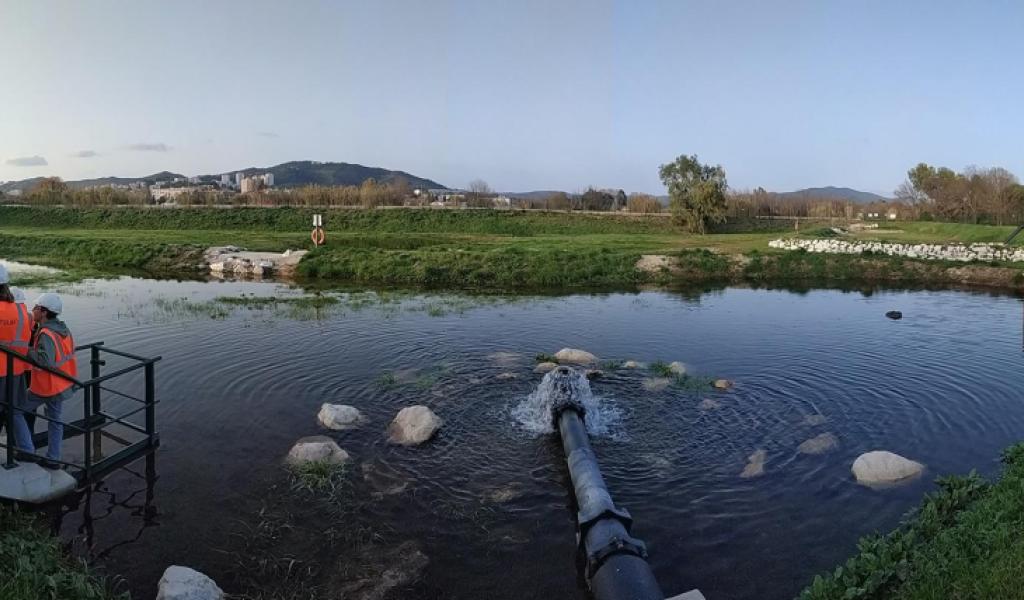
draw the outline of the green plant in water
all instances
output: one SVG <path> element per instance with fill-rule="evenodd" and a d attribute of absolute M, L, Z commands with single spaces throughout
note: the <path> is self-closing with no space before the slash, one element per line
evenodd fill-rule
<path fill-rule="evenodd" d="M 383 373 L 377 378 L 376 382 L 379 387 L 385 388 L 389 388 L 395 386 L 397 382 L 395 375 L 389 371 Z"/>
<path fill-rule="evenodd" d="M 547 362 L 558 363 L 558 359 L 554 356 L 546 353 L 539 353 L 535 355 L 535 361 L 539 363 Z"/>
<path fill-rule="evenodd" d="M 292 486 L 293 490 L 334 496 L 341 488 L 344 483 L 347 470 L 346 465 L 325 461 L 311 461 L 290 468 L 292 479 Z"/>
<path fill-rule="evenodd" d="M 672 378 L 676 375 L 672 370 L 669 364 L 662 361 L 653 361 L 648 367 L 649 371 L 662 377 Z"/>

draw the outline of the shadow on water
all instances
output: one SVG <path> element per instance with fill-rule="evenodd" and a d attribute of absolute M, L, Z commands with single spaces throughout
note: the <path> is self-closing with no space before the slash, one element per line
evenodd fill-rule
<path fill-rule="evenodd" d="M 558 438 L 518 426 L 512 411 L 538 387 L 534 356 L 568 346 L 589 350 L 605 360 L 592 392 L 620 412 L 612 431 L 592 440 L 611 493 L 634 516 L 637 535 L 648 543 L 653 570 L 667 593 L 700 587 L 710 598 L 791 597 L 816 574 L 848 557 L 860 535 L 890 528 L 930 489 L 932 476 L 971 470 L 994 474 L 1000 449 L 1018 440 L 1024 427 L 1021 301 L 986 290 L 855 288 L 836 289 L 716 287 L 543 296 L 455 296 L 453 311 L 424 308 L 443 303 L 436 294 L 377 290 L 395 301 L 356 303 L 303 320 L 275 311 L 270 302 L 217 314 L 174 308 L 162 315 L 157 298 L 183 298 L 199 305 L 224 297 L 304 296 L 310 290 L 258 282 L 182 282 L 122 279 L 79 283 L 65 295 L 67 321 L 78 338 L 165 357 L 157 371 L 158 425 L 163 443 L 157 456 L 116 473 L 46 514 L 69 546 L 139 599 L 153 597 L 160 574 L 172 563 L 195 567 L 241 598 L 578 598 L 586 598 L 576 566 L 575 508 Z M 280 461 L 298 437 L 327 434 L 354 458 L 329 493 L 298 488 Z M 900 488 L 879 492 L 856 486 L 848 471 L 855 456 L 872 449 L 889 449 L 929 465 L 927 477 Z M 446 421 L 436 438 L 418 448 L 392 447 L 383 434 L 398 409 L 414 404 L 427 405 Z M 731 391 L 714 390 L 622 364 L 682 361 L 690 374 L 736 380 Z M 353 431 L 320 429 L 315 416 L 323 402 L 357 406 L 367 422 Z M 838 447 L 819 456 L 800 453 L 800 444 L 825 432 L 834 436 Z M 755 450 L 766 456 L 761 477 L 739 477 Z M 902 322 L 883 317 L 893 308 L 904 311 Z M 374 587 L 386 579 L 396 582 L 390 591 Z"/>

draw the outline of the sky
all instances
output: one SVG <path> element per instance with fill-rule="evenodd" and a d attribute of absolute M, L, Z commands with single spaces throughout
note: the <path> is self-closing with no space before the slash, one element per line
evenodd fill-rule
<path fill-rule="evenodd" d="M 1024 178 L 1024 1 L 664 1 L 316 1 L 0 0 L 0 181 L 55 174 L 66 179 L 147 175 L 164 169 L 196 176 L 298 160 L 339 161 L 402 170 L 458 188 L 480 178 L 499 191 L 606 188 L 662 194 L 657 167 L 685 153 L 726 168 L 731 188 L 784 191 L 827 184 L 889 195 L 918 161 L 951 167 L 1002 166 Z"/>

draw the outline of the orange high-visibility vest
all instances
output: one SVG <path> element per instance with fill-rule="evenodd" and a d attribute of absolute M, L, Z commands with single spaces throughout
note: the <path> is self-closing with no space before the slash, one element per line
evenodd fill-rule
<path fill-rule="evenodd" d="M 71 377 L 77 377 L 77 363 L 74 352 L 74 343 L 71 335 L 63 337 L 46 328 L 41 327 L 38 331 L 34 347 L 38 350 L 40 338 L 44 335 L 50 337 L 54 342 L 56 353 L 54 364 L 55 369 Z M 31 382 L 29 389 L 35 396 L 46 397 L 55 396 L 71 387 L 73 382 L 37 368 L 33 366 Z"/>
<path fill-rule="evenodd" d="M 25 305 L 14 302 L 0 302 L 0 342 L 5 344 L 18 354 L 25 355 L 28 350 L 31 338 L 32 318 Z M 15 375 L 23 374 L 30 366 L 27 362 L 15 359 L 13 369 Z M 7 355 L 0 353 L 0 376 L 7 376 Z"/>

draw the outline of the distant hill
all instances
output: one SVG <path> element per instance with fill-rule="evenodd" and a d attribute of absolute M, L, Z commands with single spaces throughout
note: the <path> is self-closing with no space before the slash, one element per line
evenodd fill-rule
<path fill-rule="evenodd" d="M 447 187 L 432 180 L 415 176 L 405 172 L 347 163 L 304 161 L 293 161 L 270 167 L 262 168 L 253 167 L 226 172 L 232 174 L 239 172 L 249 175 L 268 172 L 273 173 L 275 186 L 285 188 L 309 185 L 339 186 L 344 185 L 359 185 L 371 177 L 379 183 L 392 183 L 404 178 L 412 188 L 443 189 Z M 108 177 L 67 181 L 68 186 L 77 189 L 109 185 L 126 185 L 138 182 L 170 181 L 185 176 L 177 173 L 163 171 L 144 177 Z M 29 179 L 0 184 L 0 193 L 16 190 L 28 191 L 44 178 L 42 176 Z M 202 180 L 220 180 L 217 175 L 202 176 Z"/>
<path fill-rule="evenodd" d="M 415 176 L 402 171 L 394 171 L 376 167 L 367 167 L 359 164 L 309 161 L 294 161 L 266 168 L 256 168 L 252 167 L 240 170 L 245 174 L 249 175 L 269 172 L 273 174 L 275 187 L 298 187 L 306 185 L 340 186 L 345 185 L 359 185 L 371 177 L 378 183 L 392 183 L 403 178 L 412 188 L 443 189 L 447 187 L 432 180 Z"/>
<path fill-rule="evenodd" d="M 827 186 L 828 187 L 808 188 L 790 192 L 775 193 L 776 196 L 784 198 L 807 198 L 840 200 L 866 204 L 878 201 L 885 201 L 889 199 L 873 193 L 856 190 L 850 188 Z"/>

